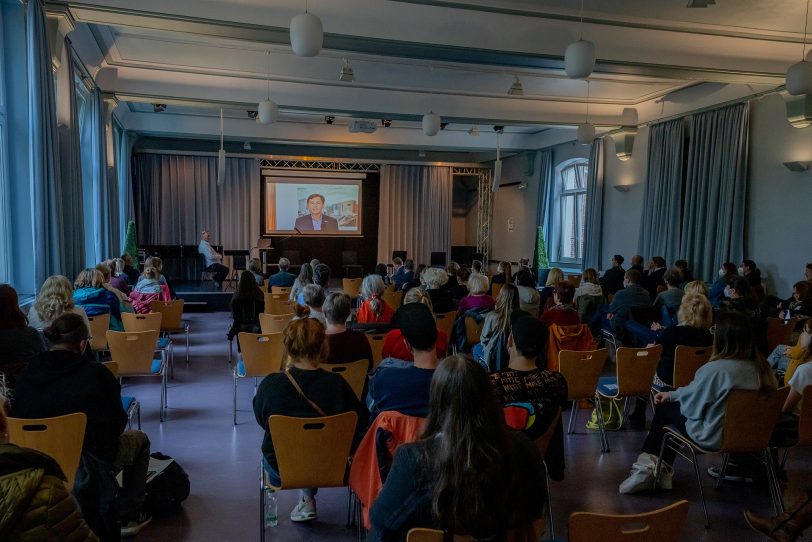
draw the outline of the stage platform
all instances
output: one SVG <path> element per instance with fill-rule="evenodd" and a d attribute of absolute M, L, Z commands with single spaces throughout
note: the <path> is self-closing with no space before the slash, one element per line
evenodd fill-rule
<path fill-rule="evenodd" d="M 230 311 L 230 303 L 236 287 L 236 283 L 229 282 L 225 283 L 220 289 L 216 288 L 212 281 L 176 281 L 171 283 L 175 290 L 177 297 L 184 300 L 184 310 L 190 312 Z"/>

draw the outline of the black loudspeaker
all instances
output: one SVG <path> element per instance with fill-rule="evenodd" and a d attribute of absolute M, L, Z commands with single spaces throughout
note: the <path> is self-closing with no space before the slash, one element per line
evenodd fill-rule
<path fill-rule="evenodd" d="M 397 257 L 401 258 L 404 262 L 407 258 L 407 251 L 401 250 L 396 250 L 392 252 L 392 258 L 393 260 Z"/>
<path fill-rule="evenodd" d="M 484 261 L 484 254 L 482 253 L 474 252 L 472 255 L 471 261 L 477 260 L 483 263 L 483 267 L 487 267 L 487 262 Z"/>
<path fill-rule="evenodd" d="M 447 255 L 446 252 L 431 252 L 431 267 L 446 267 L 446 259 Z"/>
<path fill-rule="evenodd" d="M 451 259 L 460 265 L 469 266 L 471 261 L 474 259 L 473 256 L 476 251 L 476 246 L 451 246 Z"/>

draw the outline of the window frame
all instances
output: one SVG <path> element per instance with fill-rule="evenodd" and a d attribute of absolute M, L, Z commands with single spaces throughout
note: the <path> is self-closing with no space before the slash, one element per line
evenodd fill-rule
<path fill-rule="evenodd" d="M 12 259 L 10 207 L 11 189 L 9 182 L 9 170 L 7 104 L 5 62 L 5 36 L 3 26 L 3 9 L 0 4 L 0 283 L 12 283 L 12 269 L 10 263 Z"/>
<path fill-rule="evenodd" d="M 556 217 L 556 228 L 558 229 L 556 253 L 556 262 L 565 266 L 579 267 L 583 261 L 584 240 L 585 232 L 585 215 L 587 204 L 587 182 L 589 161 L 585 158 L 579 157 L 562 162 L 556 166 L 554 183 L 556 183 L 555 197 Z M 578 250 L 582 257 L 565 257 L 565 243 L 569 235 L 564 228 L 564 212 L 566 204 L 572 204 L 573 210 L 575 231 L 579 231 L 578 244 Z M 568 170 L 573 170 L 577 182 L 581 181 L 582 186 L 574 188 L 565 188 L 565 175 Z M 582 213 L 578 213 L 578 198 L 583 195 L 584 200 Z M 583 168 L 583 175 L 579 175 L 578 170 Z"/>

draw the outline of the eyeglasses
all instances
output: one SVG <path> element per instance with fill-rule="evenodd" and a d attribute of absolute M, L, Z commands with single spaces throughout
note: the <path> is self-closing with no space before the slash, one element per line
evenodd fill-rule
<path fill-rule="evenodd" d="M 709 331 L 711 335 L 715 335 L 716 329 L 717 327 L 714 323 L 709 329 Z"/>

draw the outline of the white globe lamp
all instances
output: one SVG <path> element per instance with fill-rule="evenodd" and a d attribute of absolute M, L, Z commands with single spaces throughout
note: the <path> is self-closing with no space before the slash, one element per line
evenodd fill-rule
<path fill-rule="evenodd" d="M 323 44 L 323 26 L 321 20 L 316 16 L 310 13 L 305 13 L 295 16 L 292 20 L 290 26 L 290 41 L 293 51 L 297 56 L 308 57 L 313 57 L 319 54 Z"/>

